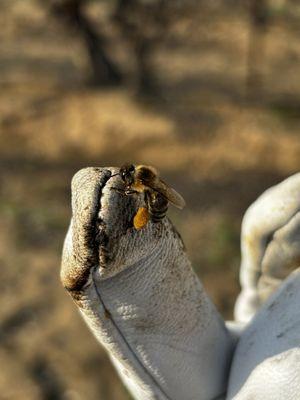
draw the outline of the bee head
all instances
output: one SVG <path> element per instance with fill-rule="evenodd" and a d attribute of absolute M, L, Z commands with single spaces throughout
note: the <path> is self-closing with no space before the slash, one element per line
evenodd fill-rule
<path fill-rule="evenodd" d="M 124 164 L 120 169 L 120 175 L 122 179 L 126 185 L 132 185 L 134 182 L 135 166 L 132 164 Z"/>

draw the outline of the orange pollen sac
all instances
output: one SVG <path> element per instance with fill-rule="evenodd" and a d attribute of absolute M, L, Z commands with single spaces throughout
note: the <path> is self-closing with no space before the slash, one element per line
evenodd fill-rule
<path fill-rule="evenodd" d="M 134 228 L 137 230 L 139 230 L 145 227 L 147 224 L 150 218 L 150 216 L 147 208 L 143 207 L 140 207 L 134 217 L 133 222 Z"/>

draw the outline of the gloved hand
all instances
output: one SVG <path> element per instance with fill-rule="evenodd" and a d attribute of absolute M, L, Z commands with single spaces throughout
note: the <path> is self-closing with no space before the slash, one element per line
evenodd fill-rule
<path fill-rule="evenodd" d="M 299 266 L 300 256 L 300 173 L 292 176 L 264 192 L 249 208 L 245 214 L 242 225 L 241 242 L 242 258 L 240 276 L 242 290 L 237 300 L 235 308 L 235 317 L 237 321 L 248 322 L 273 291 L 275 291 L 285 277 L 294 269 Z"/>
<path fill-rule="evenodd" d="M 232 372 L 230 373 L 230 365 L 234 352 L 236 335 L 227 328 L 192 270 L 180 237 L 168 219 L 156 224 L 150 221 L 142 230 L 136 230 L 132 225 L 133 217 L 144 201 L 142 195 L 124 196 L 111 188 L 123 184 L 119 176 L 110 177 L 118 170 L 113 168 L 88 168 L 76 173 L 72 185 L 72 219 L 64 246 L 61 275 L 62 281 L 78 306 L 81 313 L 92 331 L 108 352 L 123 381 L 136 399 L 145 400 L 163 399 L 174 400 L 209 400 L 225 398 L 230 374 L 228 399 L 253 399 L 253 389 L 261 391 L 261 380 L 246 381 L 266 359 L 262 356 L 257 358 L 256 339 L 260 337 L 253 321 L 243 334 L 236 351 Z M 287 289 L 283 289 L 277 299 L 281 313 L 287 306 L 285 299 Z M 245 361 L 245 351 L 252 355 L 248 332 L 254 344 L 254 356 L 250 364 Z M 265 342 L 271 330 L 266 323 L 258 322 L 256 326 L 263 330 Z M 265 307 L 258 313 L 264 317 Z M 275 340 L 268 353 L 274 351 Z M 280 323 L 274 327 L 280 329 L 284 326 Z M 268 314 L 278 316 L 276 310 Z M 295 368 L 299 375 L 299 361 Z M 300 292 L 293 289 L 293 296 Z M 264 397 L 269 400 L 280 397 Z M 241 345 L 244 336 L 245 345 Z M 250 381 L 250 390 L 246 387 Z M 288 397 L 294 400 L 298 397 Z"/>

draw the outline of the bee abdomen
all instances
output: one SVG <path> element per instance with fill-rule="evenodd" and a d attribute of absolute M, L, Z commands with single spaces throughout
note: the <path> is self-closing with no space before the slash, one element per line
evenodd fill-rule
<path fill-rule="evenodd" d="M 150 208 L 149 214 L 150 212 L 150 217 L 151 221 L 155 223 L 159 222 L 165 217 L 167 210 L 164 212 L 159 212 L 161 213 L 155 212 L 153 212 Z"/>
<path fill-rule="evenodd" d="M 150 196 L 148 205 L 150 217 L 152 222 L 156 223 L 161 221 L 165 216 L 167 212 L 168 208 L 168 200 L 164 197 L 160 195 L 156 194 L 154 195 L 156 196 Z"/>

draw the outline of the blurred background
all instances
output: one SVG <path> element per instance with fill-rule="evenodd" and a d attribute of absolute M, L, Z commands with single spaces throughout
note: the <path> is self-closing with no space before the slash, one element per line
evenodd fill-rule
<path fill-rule="evenodd" d="M 155 165 L 160 171 L 164 179 L 185 197 L 188 206 L 181 212 L 170 207 L 169 215 L 182 235 L 194 267 L 224 318 L 231 318 L 234 301 L 238 292 L 239 238 L 241 219 L 247 207 L 265 189 L 300 169 L 300 2 L 296 0 L 114 0 L 0 0 L 0 108 L 1 152 L 0 209 L 1 213 L 0 242 L 1 275 L 0 286 L 0 398 L 4 400 L 125 400 L 131 399 L 121 385 L 105 353 L 89 332 L 59 280 L 60 258 L 63 241 L 70 217 L 70 179 L 77 170 L 86 166 L 119 166 L 127 161 Z"/>

